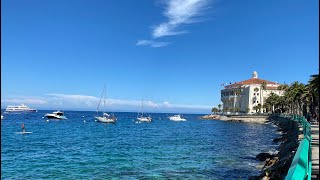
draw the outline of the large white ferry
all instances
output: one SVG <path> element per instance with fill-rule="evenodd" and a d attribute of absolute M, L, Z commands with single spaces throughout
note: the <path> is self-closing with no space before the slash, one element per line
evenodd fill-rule
<path fill-rule="evenodd" d="M 7 106 L 6 111 L 5 109 L 5 113 L 12 113 L 17 112 L 15 113 L 24 112 L 37 112 L 37 110 L 35 109 L 33 109 L 29 107 L 24 104 L 20 104 L 22 105 L 14 106 L 10 106 L 12 105 Z"/>

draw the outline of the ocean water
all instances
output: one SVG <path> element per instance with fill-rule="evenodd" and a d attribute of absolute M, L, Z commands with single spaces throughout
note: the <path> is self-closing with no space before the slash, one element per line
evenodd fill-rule
<path fill-rule="evenodd" d="M 260 162 L 254 159 L 257 154 L 277 149 L 277 144 L 273 143 L 272 139 L 277 137 L 276 128 L 269 124 L 254 124 L 234 122 L 227 122 L 212 120 L 199 120 L 200 115 L 188 114 L 182 114 L 188 120 L 184 122 L 170 121 L 167 117 L 173 114 L 149 114 L 154 118 L 152 123 L 133 123 L 136 113 L 114 113 L 118 118 L 117 124 L 107 124 L 96 122 L 93 117 L 95 112 L 65 111 L 67 120 L 47 120 L 43 114 L 53 111 L 40 111 L 36 113 L 22 114 L 3 114 L 5 118 L 1 122 L 1 179 L 247 179 L 251 176 L 260 174 L 258 166 Z M 25 124 L 26 131 L 32 131 L 32 134 L 23 135 L 14 133 L 21 131 L 21 122 Z"/>

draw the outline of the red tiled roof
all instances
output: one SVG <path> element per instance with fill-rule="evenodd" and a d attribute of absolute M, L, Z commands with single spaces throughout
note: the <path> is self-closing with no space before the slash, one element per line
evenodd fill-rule
<path fill-rule="evenodd" d="M 242 85 L 257 84 L 262 84 L 264 82 L 267 84 L 272 84 L 276 85 L 277 83 L 270 81 L 257 78 L 253 78 L 246 80 L 234 83 L 235 84 L 231 84 L 224 87 L 229 88 L 240 86 Z"/>

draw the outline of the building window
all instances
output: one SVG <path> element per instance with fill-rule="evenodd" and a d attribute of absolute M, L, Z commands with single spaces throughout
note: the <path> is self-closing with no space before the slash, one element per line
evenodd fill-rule
<path fill-rule="evenodd" d="M 259 96 L 259 93 L 256 94 Z"/>
<path fill-rule="evenodd" d="M 252 94 L 255 95 L 255 93 Z"/>
<path fill-rule="evenodd" d="M 256 102 L 259 103 L 259 101 Z"/>

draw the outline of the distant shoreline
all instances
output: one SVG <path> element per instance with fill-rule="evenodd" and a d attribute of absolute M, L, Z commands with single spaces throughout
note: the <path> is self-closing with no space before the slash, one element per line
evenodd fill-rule
<path fill-rule="evenodd" d="M 147 111 L 144 113 L 149 114 L 179 114 L 183 116 L 184 115 L 189 115 L 187 114 L 194 115 L 204 115 L 207 113 L 203 113 L 183 112 L 149 112 Z M 70 111 L 71 112 L 96 112 L 96 110 L 74 110 L 58 108 L 56 109 L 37 109 L 38 111 L 37 113 L 39 113 L 39 111 L 55 111 L 58 110 L 66 112 Z M 122 111 L 118 110 L 116 111 L 110 110 L 106 110 L 106 112 L 119 113 L 138 113 L 138 111 Z M 1 111 L 3 113 L 5 112 L 6 108 L 2 108 Z M 37 112 L 33 112 L 31 113 L 35 113 Z"/>

